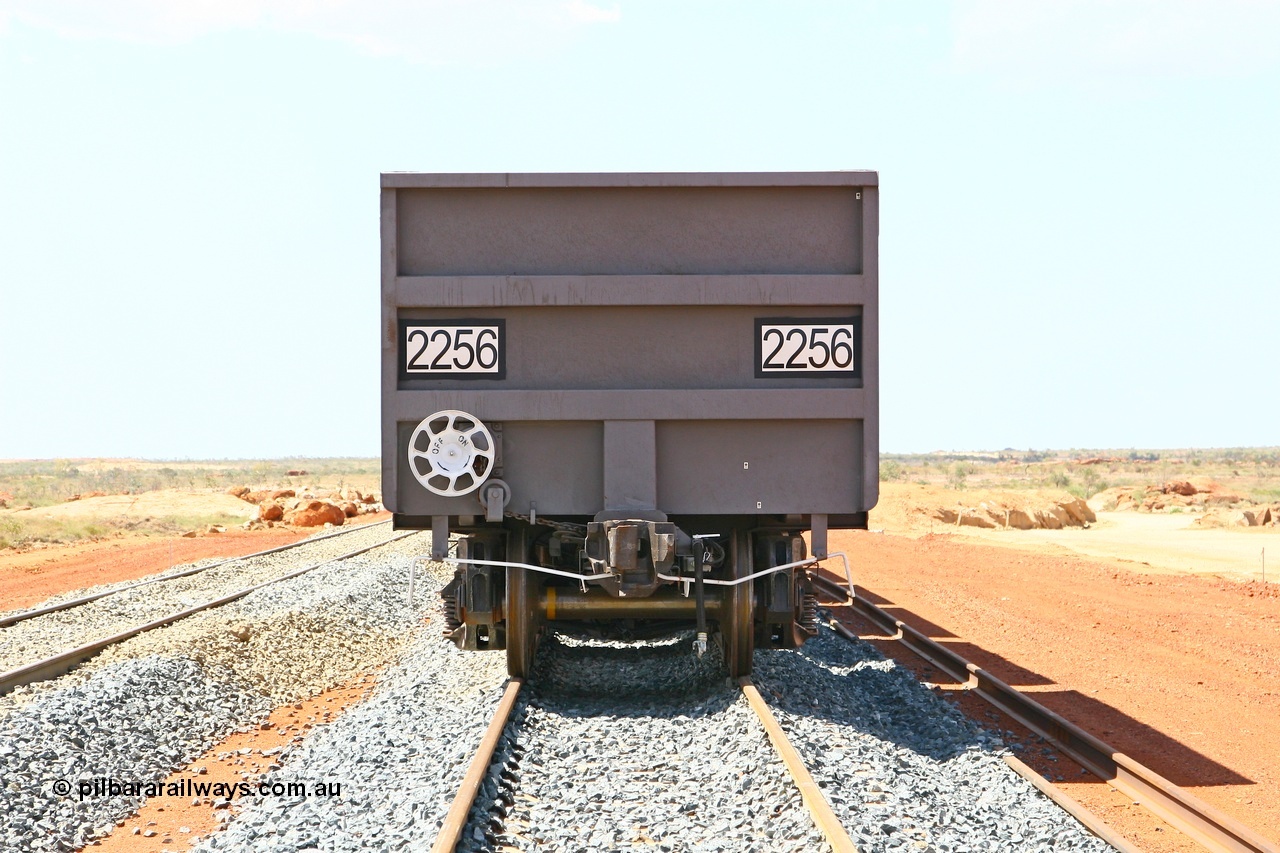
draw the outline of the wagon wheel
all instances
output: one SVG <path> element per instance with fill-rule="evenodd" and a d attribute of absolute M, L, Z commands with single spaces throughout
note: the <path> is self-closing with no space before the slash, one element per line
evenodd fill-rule
<path fill-rule="evenodd" d="M 749 676 L 751 672 L 754 647 L 754 620 L 753 583 L 745 582 L 728 588 L 720 627 L 724 651 L 724 659 L 731 677 Z M 734 531 L 731 548 L 732 574 L 734 579 L 749 576 L 752 571 L 752 553 L 750 533 L 746 531 Z"/>
<path fill-rule="evenodd" d="M 538 610 L 541 585 L 539 574 L 527 569 L 508 567 L 506 571 L 506 645 L 508 672 L 512 678 L 526 678 L 531 671 L 541 625 Z M 527 540 L 528 532 L 524 526 L 510 533 L 510 545 L 508 549 L 509 559 L 514 562 L 527 560 L 528 554 Z"/>

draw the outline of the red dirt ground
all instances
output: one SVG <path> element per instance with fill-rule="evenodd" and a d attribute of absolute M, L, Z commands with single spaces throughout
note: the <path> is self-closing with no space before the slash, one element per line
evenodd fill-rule
<path fill-rule="evenodd" d="M 54 595 L 101 584 L 142 578 L 168 569 L 173 566 L 211 558 L 241 556 L 295 542 L 314 534 L 316 530 L 278 527 L 258 531 L 230 530 L 225 533 L 192 538 L 136 536 L 22 552 L 0 551 L 0 612 L 30 608 Z M 381 512 L 360 517 L 346 526 L 362 525 L 390 519 L 390 513 Z"/>
<path fill-rule="evenodd" d="M 948 534 L 911 538 L 852 531 L 832 534 L 831 549 L 849 551 L 860 591 L 895 615 L 1090 732 L 1269 838 L 1280 836 L 1280 587 L 1183 576 L 1138 574 L 1084 558 L 1018 551 L 955 541 Z M 1144 849 L 1154 851 L 1194 850 L 1186 839 L 1065 760 L 1051 762 L 1030 739 L 1022 757 L 1039 770 L 1065 777 L 1060 786 Z M 882 649 L 934 682 L 941 679 L 895 643 L 881 643 Z M 993 724 L 989 705 L 966 695 L 960 705 L 978 721 Z M 1004 719 L 998 728 L 1016 729 Z M 864 623 L 858 632 L 873 633 Z"/>
<path fill-rule="evenodd" d="M 276 709 L 261 728 L 233 734 L 186 767 L 170 775 L 164 783 L 182 785 L 185 778 L 193 783 L 225 783 L 256 782 L 274 762 L 274 755 L 280 748 L 301 742 L 315 727 L 330 724 L 349 707 L 363 699 L 372 689 L 376 680 L 375 675 L 366 675 L 306 700 Z M 220 828 L 219 816 L 229 813 L 215 808 L 213 798 L 159 796 L 148 798 L 136 814 L 119 823 L 110 835 L 83 849 L 99 851 L 160 851 L 189 849 L 201 839 Z M 290 779 L 309 785 L 316 781 L 341 783 L 345 780 Z M 246 754 L 219 758 L 241 750 L 247 750 Z"/>

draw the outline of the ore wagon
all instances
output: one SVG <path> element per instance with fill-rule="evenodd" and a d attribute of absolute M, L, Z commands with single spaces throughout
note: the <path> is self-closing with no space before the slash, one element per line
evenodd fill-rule
<path fill-rule="evenodd" d="M 384 498 L 397 528 L 431 530 L 433 557 L 454 562 L 457 574 L 443 592 L 447 634 L 462 648 L 505 650 L 511 675 L 526 676 L 541 634 L 549 625 L 622 639 L 688 631 L 698 654 L 719 647 L 731 674 L 749 673 L 754 648 L 795 648 L 816 631 L 816 605 L 808 570 L 827 553 L 828 530 L 864 526 L 878 496 L 877 303 L 878 174 L 871 171 L 817 173 L 440 174 L 388 173 L 381 177 L 382 356 L 382 471 Z"/>

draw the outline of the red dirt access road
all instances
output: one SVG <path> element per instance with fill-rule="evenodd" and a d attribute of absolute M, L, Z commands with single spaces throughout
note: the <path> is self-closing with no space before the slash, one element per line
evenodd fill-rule
<path fill-rule="evenodd" d="M 1269 838 L 1280 838 L 1280 586 L 1167 575 L 1138 574 L 1079 557 L 1042 554 L 958 542 L 944 534 L 917 539 L 855 531 L 832 533 L 831 548 L 850 553 L 856 583 L 885 609 L 1181 786 Z M 1069 793 L 1112 822 L 1115 795 L 1096 782 L 1064 785 Z M 1165 831 L 1153 835 L 1154 819 L 1145 818 L 1145 835 L 1137 836 L 1131 820 L 1116 820 L 1117 828 L 1150 850 L 1185 849 Z"/>
<path fill-rule="evenodd" d="M 54 595 L 101 584 L 138 579 L 164 571 L 171 567 L 204 559 L 237 557 L 299 541 L 314 534 L 317 530 L 278 527 L 258 531 L 230 530 L 226 533 L 193 538 L 175 537 L 160 538 L 136 536 L 18 553 L 0 551 L 0 612 L 27 609 Z M 347 527 L 387 520 L 391 514 L 383 512 L 361 516 Z"/>

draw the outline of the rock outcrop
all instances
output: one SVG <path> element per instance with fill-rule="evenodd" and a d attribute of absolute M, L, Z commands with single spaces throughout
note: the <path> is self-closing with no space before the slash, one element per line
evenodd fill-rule
<path fill-rule="evenodd" d="M 929 512 L 933 518 L 946 524 L 975 527 L 988 529 L 1001 528 L 1026 530 L 1033 529 L 1061 529 L 1065 527 L 1085 527 L 1097 521 L 1095 512 L 1082 500 L 1076 498 L 1061 500 L 1037 506 L 1018 506 L 1009 501 L 986 500 L 978 502 L 976 506 L 936 507 Z"/>
<path fill-rule="evenodd" d="M 285 523 L 297 527 L 316 527 L 328 524 L 339 526 L 345 522 L 346 515 L 341 508 L 333 504 L 318 500 L 310 500 L 284 515 Z"/>
<path fill-rule="evenodd" d="M 259 505 L 258 520 L 263 521 L 278 521 L 283 519 L 284 515 L 284 510 L 282 506 L 274 501 L 265 501 Z"/>
<path fill-rule="evenodd" d="M 1194 477 L 1187 481 L 1169 481 L 1158 487 L 1114 487 L 1098 493 L 1088 500 L 1089 507 L 1097 511 L 1127 511 L 1160 512 L 1176 508 L 1227 507 L 1243 502 L 1243 496 L 1225 490 L 1217 483 L 1207 478 Z"/>
<path fill-rule="evenodd" d="M 1254 506 L 1247 508 L 1225 509 L 1211 510 L 1196 520 L 1195 524 L 1206 527 L 1241 527 L 1245 528 L 1280 527 L 1280 504 Z"/>
<path fill-rule="evenodd" d="M 291 489 L 267 489 L 252 491 L 240 497 L 245 500 L 254 504 L 259 504 L 267 500 L 278 500 L 295 497 L 296 493 Z"/>

